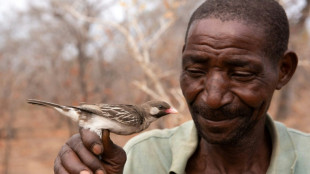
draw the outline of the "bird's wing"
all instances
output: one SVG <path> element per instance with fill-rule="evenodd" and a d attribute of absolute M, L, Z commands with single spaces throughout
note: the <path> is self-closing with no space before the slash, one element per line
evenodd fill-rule
<path fill-rule="evenodd" d="M 120 104 L 118 105 L 102 104 L 99 104 L 95 105 L 83 105 L 76 107 L 83 111 L 84 111 L 98 115 L 102 116 L 126 125 L 133 126 L 138 126 L 142 124 L 143 122 L 143 116 L 141 116 L 137 110 L 134 105 L 122 105 Z"/>
<path fill-rule="evenodd" d="M 70 106 L 72 107 L 88 113 L 99 115 L 102 115 L 103 114 L 99 106 L 95 105 L 87 104 L 83 104 L 79 106 Z"/>

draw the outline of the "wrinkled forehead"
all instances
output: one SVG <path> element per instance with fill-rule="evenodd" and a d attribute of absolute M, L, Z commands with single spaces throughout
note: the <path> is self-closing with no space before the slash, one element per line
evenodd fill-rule
<path fill-rule="evenodd" d="M 196 20 L 191 24 L 188 34 L 186 41 L 186 46 L 192 42 L 200 42 L 213 43 L 219 48 L 237 44 L 237 45 L 242 46 L 242 45 L 247 46 L 250 44 L 251 46 L 263 48 L 263 46 L 265 43 L 265 35 L 263 29 L 254 24 L 250 24 L 246 22 L 239 20 L 235 20 L 223 21 L 219 19 L 215 18 L 206 18 L 202 19 Z"/>

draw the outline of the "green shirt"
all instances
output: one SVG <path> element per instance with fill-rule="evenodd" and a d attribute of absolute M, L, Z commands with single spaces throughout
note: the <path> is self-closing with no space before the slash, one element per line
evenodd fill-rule
<path fill-rule="evenodd" d="M 126 174 L 163 174 L 172 173 L 181 174 L 185 173 L 185 168 L 188 160 L 195 150 L 198 143 L 198 137 L 196 128 L 192 120 L 172 129 L 154 130 L 143 133 L 133 138 L 126 144 L 124 148 L 127 154 L 127 161 L 125 165 L 124 172 Z M 270 165 L 266 174 L 310 174 L 310 134 L 306 134 L 296 130 L 288 128 L 281 123 L 274 121 L 269 117 L 267 117 L 266 125 L 271 135 L 273 147 Z"/>

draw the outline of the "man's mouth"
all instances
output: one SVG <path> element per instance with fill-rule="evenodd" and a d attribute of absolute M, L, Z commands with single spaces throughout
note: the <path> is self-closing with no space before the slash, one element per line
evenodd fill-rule
<path fill-rule="evenodd" d="M 208 114 L 203 114 L 205 115 L 198 114 L 201 116 L 205 119 L 213 122 L 218 122 L 231 120 L 237 117 L 231 117 L 231 116 L 229 117 L 225 115 L 215 114 L 217 115 L 212 114 L 212 116 Z"/>
<path fill-rule="evenodd" d="M 204 121 L 206 125 L 210 125 L 207 127 L 226 127 L 233 124 L 238 122 L 240 118 L 238 117 L 233 118 L 220 120 L 212 120 L 205 118 L 203 118 Z"/>
<path fill-rule="evenodd" d="M 248 107 L 243 107 L 242 109 L 239 107 L 225 106 L 221 108 L 217 109 L 213 109 L 209 108 L 206 106 L 205 105 L 201 106 L 199 104 L 197 105 L 193 105 L 191 109 L 192 114 L 197 116 L 201 117 L 207 121 L 212 122 L 229 122 L 236 119 L 236 118 L 249 117 L 252 113 L 252 109 Z"/>
<path fill-rule="evenodd" d="M 199 109 L 194 111 L 197 116 L 199 116 L 198 115 L 207 120 L 213 122 L 218 122 L 227 121 L 231 120 L 240 116 L 239 114 L 236 114 L 232 112 L 225 110 L 227 111 L 219 110 L 207 110 Z"/>

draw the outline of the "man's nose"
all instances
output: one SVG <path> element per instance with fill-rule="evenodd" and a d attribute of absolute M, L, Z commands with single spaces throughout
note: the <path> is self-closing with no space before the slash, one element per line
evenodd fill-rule
<path fill-rule="evenodd" d="M 233 96 L 229 89 L 230 88 L 229 83 L 229 79 L 224 76 L 222 72 L 216 72 L 218 73 L 213 73 L 209 75 L 210 76 L 206 78 L 205 85 L 204 95 L 203 99 L 206 104 L 212 109 L 216 109 L 220 108 L 225 105 L 230 103 L 233 99 Z"/>

